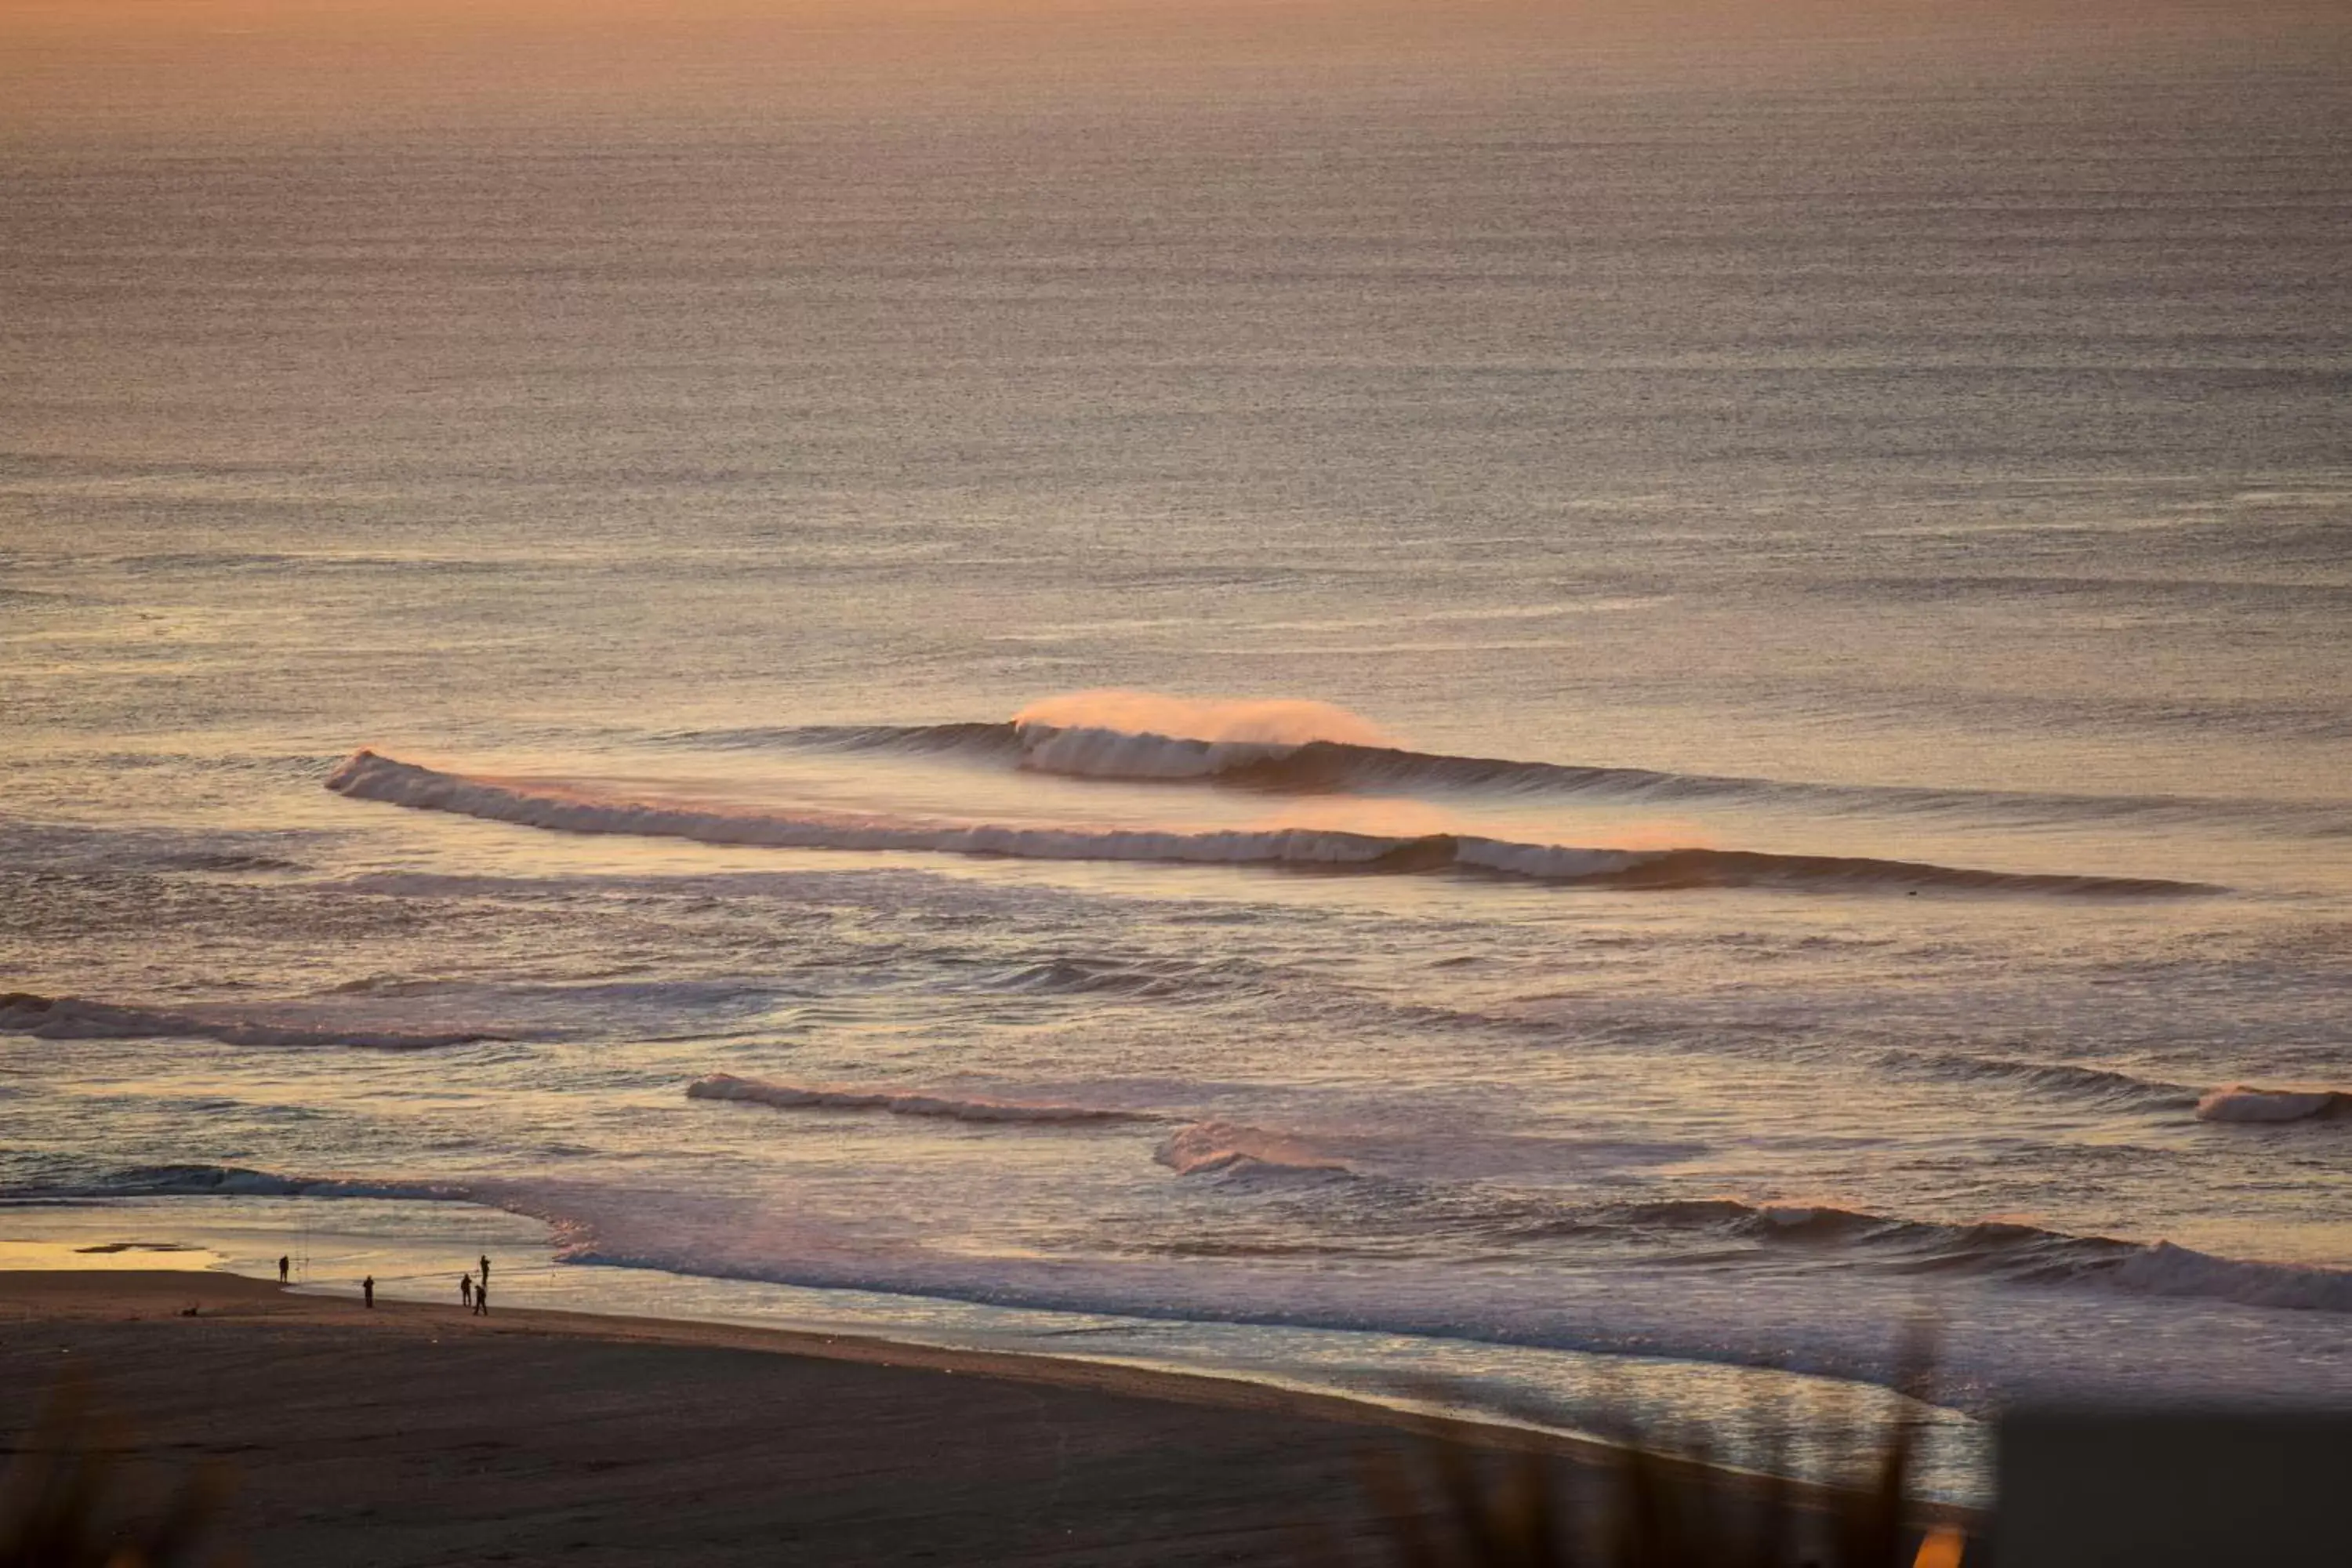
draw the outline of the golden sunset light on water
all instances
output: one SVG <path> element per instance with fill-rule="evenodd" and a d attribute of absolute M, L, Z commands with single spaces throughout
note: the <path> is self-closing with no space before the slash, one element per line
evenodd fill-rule
<path fill-rule="evenodd" d="M 2352 479 L 2346 449 L 2352 13 L 2325 3 L 1496 0 L 14 0 L 0 4 L 0 1562 L 1576 1564 L 2337 1564 L 2352 1424 L 2352 1050 L 2342 980 L 2352 916 Z"/>

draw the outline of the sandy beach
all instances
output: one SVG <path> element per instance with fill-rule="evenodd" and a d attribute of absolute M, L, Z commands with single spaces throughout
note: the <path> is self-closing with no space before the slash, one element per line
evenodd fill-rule
<path fill-rule="evenodd" d="M 522 1310 L 471 1318 L 457 1308 L 388 1301 L 374 1309 L 213 1271 L 0 1272 L 0 1430 L 21 1434 L 62 1371 L 83 1368 L 107 1410 L 131 1423 L 133 1468 L 152 1482 L 215 1459 L 234 1470 L 236 1495 L 226 1531 L 254 1563 L 520 1562 L 1276 1563 L 1297 1561 L 1301 1531 L 1361 1521 L 1365 1454 L 1446 1427 L 1406 1415 L 1223 1380 L 753 1329 Z M 1543 1447 L 1575 1464 L 1574 1445 L 1490 1429 L 1457 1429 L 1486 1445 Z"/>

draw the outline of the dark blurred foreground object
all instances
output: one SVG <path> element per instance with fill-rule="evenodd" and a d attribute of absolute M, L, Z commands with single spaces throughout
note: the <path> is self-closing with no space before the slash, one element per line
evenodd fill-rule
<path fill-rule="evenodd" d="M 1592 1489 L 1593 1476 L 1525 1454 L 1506 1464 L 1458 1444 L 1438 1442 L 1430 1448 L 1422 1480 L 1384 1455 L 1373 1458 L 1369 1491 L 1385 1544 L 1370 1561 L 1411 1568 L 1953 1568 L 1970 1550 L 1957 1527 L 1916 1522 L 1903 1500 L 1898 1468 L 1866 1491 L 1799 1490 L 1761 1479 L 1751 1489 L 1730 1489 L 1723 1477 L 1703 1478 L 1678 1460 L 1628 1449 Z M 1298 1559 L 1307 1568 L 1337 1568 L 1366 1563 L 1327 1534 L 1308 1539 Z"/>
<path fill-rule="evenodd" d="M 1897 1415 L 1885 1422 L 1865 1472 L 1836 1487 L 1803 1486 L 1780 1479 L 1782 1454 L 1774 1443 L 1760 1474 L 1720 1469 L 1706 1444 L 1619 1426 L 1623 1446 L 1601 1463 L 1569 1464 L 1535 1453 L 1498 1457 L 1461 1441 L 1433 1440 L 1417 1468 L 1388 1451 L 1367 1455 L 1367 1495 L 1383 1549 L 1372 1559 L 1408 1568 L 1953 1568 L 1968 1556 L 1969 1541 L 1946 1510 L 1922 1510 L 1906 1497 L 1917 1444 L 1914 1424 Z M 1315 1568 L 1340 1568 L 1363 1562 L 1326 1531 L 1303 1537 L 1300 1562 Z M 1924 1372 L 1905 1380 L 1924 1390 Z"/>
<path fill-rule="evenodd" d="M 2005 1417 L 1999 1434 L 1997 1556 L 2000 1568 L 2187 1568 L 2243 1564 L 2272 1568 L 2346 1568 L 2352 1553 L 2352 1415 L 2021 1411 Z"/>
<path fill-rule="evenodd" d="M 121 1460 L 128 1437 L 121 1426 L 97 1414 L 84 1379 L 61 1377 L 31 1432 L 9 1445 L 14 1458 L 0 1482 L 0 1568 L 191 1568 L 227 1561 L 215 1551 L 212 1531 L 228 1491 L 226 1477 L 215 1468 L 199 1469 L 150 1506 Z"/>
<path fill-rule="evenodd" d="M 1918 1506 L 1909 1496 L 1920 1427 L 1900 1401 L 1875 1417 L 1851 1405 L 1832 1409 L 1759 1406 L 1750 1414 L 1757 1440 L 1752 1469 L 1728 1469 L 1714 1443 L 1703 1436 L 1651 1427 L 1605 1399 L 1579 1421 L 1615 1446 L 1598 1459 L 1569 1467 L 1527 1452 L 1502 1470 L 1459 1440 L 1432 1443 L 1422 1483 L 1391 1455 L 1370 1456 L 1367 1491 L 1389 1561 L 1406 1568 L 1955 1568 L 1970 1555 L 1961 1510 Z M 1832 1451 L 1866 1453 L 1866 1463 L 1827 1486 L 1787 1480 L 1790 1433 L 1807 1425 L 1839 1436 Z M 1926 1318 L 1907 1325 L 1897 1341 L 1892 1391 L 1924 1404 L 1934 1396 L 1937 1323 Z M 1353 1561 L 1328 1532 L 1307 1538 L 1306 1563 L 1336 1568 Z M 1857 1451 L 1843 1439 L 1873 1433 L 1868 1447 Z"/>

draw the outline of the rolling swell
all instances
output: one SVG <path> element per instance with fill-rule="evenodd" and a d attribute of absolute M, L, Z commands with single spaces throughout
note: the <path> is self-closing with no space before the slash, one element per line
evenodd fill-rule
<path fill-rule="evenodd" d="M 2352 1312 L 2352 1271 L 2303 1266 L 2263 1263 L 2218 1257 L 2160 1241 L 2139 1250 L 2117 1266 L 2109 1279 L 2117 1286 L 2151 1294 L 2217 1299 L 2247 1305 L 2294 1310 Z"/>
<path fill-rule="evenodd" d="M 1601 1223 L 1644 1231 L 1695 1233 L 1779 1249 L 1792 1248 L 1849 1254 L 1885 1271 L 1902 1273 L 1951 1272 L 2025 1280 L 2063 1281 L 2113 1268 L 2144 1249 L 2137 1244 L 2102 1237 L 2076 1236 L 2016 1222 L 1987 1221 L 1958 1225 L 1899 1218 L 1824 1205 L 1753 1204 L 1721 1198 L 1632 1204 L 1601 1211 L 1593 1217 Z"/>
<path fill-rule="evenodd" d="M 912 1091 L 785 1084 L 718 1073 L 689 1082 L 685 1091 L 688 1098 L 758 1103 L 774 1108 L 837 1110 L 881 1110 L 891 1114 L 990 1123 L 1080 1124 L 1122 1123 L 1161 1120 L 1148 1114 L 1119 1110 L 954 1097 Z"/>
<path fill-rule="evenodd" d="M 2200 1090 L 2189 1085 L 2137 1077 L 2122 1071 L 2063 1063 L 1944 1053 L 1923 1056 L 1902 1050 L 1881 1058 L 1890 1070 L 1960 1081 L 2011 1085 L 2031 1094 L 2062 1097 L 2110 1107 L 2151 1111 L 2184 1111 L 2198 1105 Z"/>
<path fill-rule="evenodd" d="M 1730 1197 L 1628 1204 L 1591 1210 L 1532 1228 L 1538 1234 L 1647 1233 L 1653 1236 L 1711 1238 L 1773 1255 L 1825 1257 L 1896 1274 L 1949 1274 L 2038 1284 L 2089 1283 L 2143 1293 L 2201 1298 L 2286 1310 L 2352 1312 L 2352 1271 L 2219 1257 L 2162 1241 L 2147 1243 L 2061 1232 L 2021 1222 L 1997 1220 L 1954 1224 L 1901 1218 L 1823 1205 L 1751 1204 Z"/>
<path fill-rule="evenodd" d="M 86 1198 L 201 1195 L 279 1197 L 362 1198 L 445 1202 L 478 1202 L 470 1190 L 448 1184 L 372 1181 L 352 1178 L 302 1177 L 238 1166 L 185 1163 L 139 1167 L 113 1173 L 94 1184 L 80 1187 L 42 1190 L 37 1195 L 46 1198 Z"/>
<path fill-rule="evenodd" d="M 1179 1119 L 1147 1111 L 876 1089 L 806 1086 L 748 1079 L 718 1072 L 695 1080 L 685 1089 L 688 1098 L 757 1103 L 782 1110 L 872 1111 L 983 1123 L 1075 1126 L 1167 1123 Z M 1349 1175 L 1352 1169 L 1342 1160 L 1292 1134 L 1211 1119 L 1181 1124 L 1155 1147 L 1153 1160 L 1181 1176 L 1217 1174 L 1234 1176 Z"/>
<path fill-rule="evenodd" d="M 565 832 L 673 837 L 720 845 L 880 852 L 905 851 L 1038 859 L 1249 866 L 1357 874 L 1479 873 L 1555 884 L 1643 890 L 1769 887 L 1797 889 L 1962 891 L 2106 897 L 2174 896 L 2217 891 L 2202 885 L 2164 879 L 2005 872 L 1893 860 L 1695 848 L 1640 851 L 1530 844 L 1451 833 L 1405 837 L 1303 828 L 1190 832 L 1115 828 L 1023 826 L 845 814 L 738 812 L 597 796 L 560 786 L 481 779 L 406 763 L 362 749 L 335 770 L 325 787 L 355 798 Z"/>
<path fill-rule="evenodd" d="M 29 993 L 0 993 L 0 1032 L 48 1039 L 136 1039 L 179 1037 L 209 1038 L 237 1046 L 334 1047 L 397 1051 L 432 1049 L 499 1039 L 502 1037 L 478 1032 L 436 1033 L 353 1030 L 325 1026 L 277 1025 L 240 1019 L 227 1019 L 66 996 L 53 997 Z"/>

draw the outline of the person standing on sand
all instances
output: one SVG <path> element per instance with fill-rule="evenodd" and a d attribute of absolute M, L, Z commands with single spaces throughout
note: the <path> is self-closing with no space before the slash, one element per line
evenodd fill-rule
<path fill-rule="evenodd" d="M 461 1275 L 460 1289 L 461 1305 L 470 1309 L 473 1300 L 474 1289 L 473 1280 L 471 1273 Z"/>
<path fill-rule="evenodd" d="M 473 1315 L 487 1315 L 487 1279 L 474 1286 L 473 1301 Z"/>
<path fill-rule="evenodd" d="M 490 1268 L 490 1261 L 485 1253 L 478 1258 L 479 1277 L 481 1286 L 486 1286 Z"/>
<path fill-rule="evenodd" d="M 375 1283 L 371 1274 L 363 1278 L 362 1284 L 364 1306 L 372 1310 L 374 1304 L 373 1300 Z"/>
<path fill-rule="evenodd" d="M 290 1259 L 288 1256 L 282 1255 L 278 1261 L 278 1280 L 282 1287 L 289 1282 Z"/>

